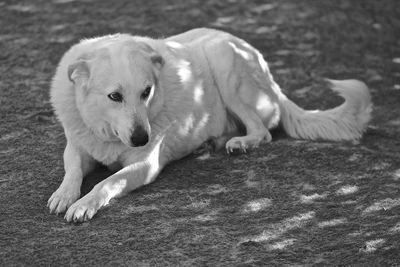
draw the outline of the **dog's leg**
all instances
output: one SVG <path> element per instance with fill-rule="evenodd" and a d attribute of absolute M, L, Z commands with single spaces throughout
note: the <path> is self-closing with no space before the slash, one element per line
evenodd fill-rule
<path fill-rule="evenodd" d="M 108 204 L 110 200 L 116 197 L 120 197 L 134 190 L 155 180 L 156 177 L 162 169 L 166 162 L 167 154 L 165 151 L 160 151 L 160 147 L 159 145 L 148 151 L 138 149 L 138 152 L 135 152 L 128 161 L 128 164 L 121 170 L 99 183 L 86 195 L 70 206 L 65 215 L 65 219 L 69 222 L 81 222 L 89 220 L 93 217 L 100 208 Z"/>
<path fill-rule="evenodd" d="M 64 161 L 65 175 L 63 181 L 59 187 L 52 195 L 49 199 L 47 205 L 51 213 L 59 214 L 67 210 L 80 196 L 80 189 L 82 182 L 83 176 L 85 175 L 93 169 L 95 165 L 95 161 L 89 156 L 77 148 L 69 141 L 67 141 L 67 145 L 64 152 Z"/>
<path fill-rule="evenodd" d="M 193 153 L 193 154 L 198 155 L 210 153 L 217 151 L 222 148 L 226 144 L 227 140 L 231 138 L 233 136 L 232 135 L 227 135 L 229 134 L 225 135 L 217 137 L 212 137 L 203 143 L 202 142 L 201 146 L 196 149 Z"/>
<path fill-rule="evenodd" d="M 236 149 L 246 152 L 248 148 L 257 147 L 265 139 L 268 143 L 272 138 L 263 121 L 267 121 L 273 112 L 272 108 L 261 117 L 256 108 L 258 100 L 261 96 L 270 97 L 261 91 L 260 85 L 269 84 L 265 75 L 263 68 L 259 65 L 260 60 L 258 52 L 242 41 L 235 38 L 231 38 L 227 41 L 226 39 L 208 43 L 205 48 L 206 57 L 216 84 L 223 102 L 227 109 L 246 127 L 246 135 L 234 137 L 227 141 L 225 146 L 228 153 L 232 152 Z M 225 60 L 218 60 L 223 57 Z"/>
<path fill-rule="evenodd" d="M 232 97 L 229 102 L 230 104 L 228 108 L 239 118 L 246 128 L 246 136 L 232 137 L 226 144 L 226 149 L 228 153 L 233 152 L 234 149 L 238 149 L 244 151 L 242 152 L 247 152 L 247 149 L 250 148 L 258 147 L 261 141 L 265 140 L 266 142 L 270 142 L 272 138 L 268 130 L 264 125 L 261 119 L 256 112 L 246 105 L 241 102 L 240 99 L 236 99 Z"/>

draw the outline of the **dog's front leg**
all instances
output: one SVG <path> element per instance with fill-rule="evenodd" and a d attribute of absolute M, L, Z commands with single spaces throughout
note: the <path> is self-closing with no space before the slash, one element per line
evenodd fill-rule
<path fill-rule="evenodd" d="M 55 213 L 58 214 L 66 211 L 80 196 L 80 189 L 82 182 L 83 176 L 92 170 L 95 165 L 95 161 L 88 155 L 74 145 L 71 141 L 67 141 L 67 144 L 64 153 L 64 161 L 65 175 L 63 181 L 59 187 L 52 195 L 49 199 L 47 205 L 51 213 Z"/>
<path fill-rule="evenodd" d="M 140 187 L 153 181 L 161 170 L 162 168 L 159 158 L 149 157 L 142 157 L 135 155 L 136 160 L 133 161 L 128 165 L 113 175 L 104 180 L 98 184 L 85 196 L 73 204 L 66 213 L 65 218 L 68 222 L 81 222 L 89 220 L 93 217 L 100 208 L 108 204 L 111 199 L 113 198 L 122 196 Z"/>

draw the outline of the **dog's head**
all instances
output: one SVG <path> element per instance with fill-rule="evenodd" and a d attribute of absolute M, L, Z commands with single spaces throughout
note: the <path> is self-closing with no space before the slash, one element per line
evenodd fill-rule
<path fill-rule="evenodd" d="M 88 54 L 83 55 L 74 63 L 69 66 L 68 73 L 70 81 L 74 84 L 76 97 L 76 104 L 84 122 L 95 135 L 105 141 L 121 140 L 127 146 L 143 146 L 149 141 L 151 132 L 150 121 L 158 112 L 162 104 L 162 94 L 159 83 L 159 74 L 164 63 L 163 59 L 157 52 L 144 42 L 130 38 L 122 40 L 114 40 L 96 48 Z"/>

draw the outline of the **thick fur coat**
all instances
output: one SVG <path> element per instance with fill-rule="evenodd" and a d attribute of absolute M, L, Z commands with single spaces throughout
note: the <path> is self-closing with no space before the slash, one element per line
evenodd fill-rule
<path fill-rule="evenodd" d="M 65 217 L 67 221 L 83 221 L 91 219 L 95 213 L 111 199 L 125 194 L 154 180 L 165 165 L 192 152 L 210 139 L 217 148 L 224 147 L 228 153 L 234 150 L 245 151 L 257 147 L 260 143 L 272 141 L 269 130 L 281 124 L 289 136 L 296 138 L 339 141 L 360 139 L 370 118 L 371 100 L 367 87 L 358 80 L 330 81 L 332 89 L 344 98 L 345 102 L 336 108 L 324 111 L 305 111 L 287 98 L 273 78 L 266 62 L 258 51 L 246 42 L 225 32 L 209 29 L 195 29 L 182 34 L 159 40 L 142 37 L 120 34 L 85 40 L 74 46 L 64 55 L 56 71 L 51 89 L 51 101 L 57 116 L 64 127 L 67 143 L 64 154 L 65 176 L 60 186 L 49 199 L 48 205 L 51 212 L 60 213 L 66 211 Z M 90 193 L 79 200 L 82 179 L 94 166 L 97 161 L 119 171 L 97 185 Z"/>

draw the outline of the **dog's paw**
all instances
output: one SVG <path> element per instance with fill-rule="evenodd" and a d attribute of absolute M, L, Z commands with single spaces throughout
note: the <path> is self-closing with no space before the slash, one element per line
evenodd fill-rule
<path fill-rule="evenodd" d="M 242 151 L 240 152 L 246 153 L 248 148 L 247 142 L 242 138 L 240 137 L 235 137 L 231 139 L 226 143 L 226 150 L 228 154 L 232 153 L 237 150 Z"/>
<path fill-rule="evenodd" d="M 47 205 L 50 211 L 50 213 L 54 213 L 57 214 L 65 212 L 80 196 L 80 188 L 64 187 L 60 186 L 52 195 L 49 199 Z"/>
<path fill-rule="evenodd" d="M 248 149 L 256 148 L 262 143 L 266 143 L 271 142 L 272 138 L 271 134 L 267 130 L 258 134 L 244 136 L 236 137 L 231 138 L 227 143 L 226 141 L 226 150 L 228 154 L 229 154 L 235 151 L 240 151 L 246 154 Z"/>
<path fill-rule="evenodd" d="M 98 197 L 94 196 L 92 195 L 94 194 L 89 193 L 89 194 L 85 196 L 70 206 L 65 215 L 65 220 L 69 222 L 82 222 L 90 220 L 97 212 L 102 205 L 101 204 Z"/>

